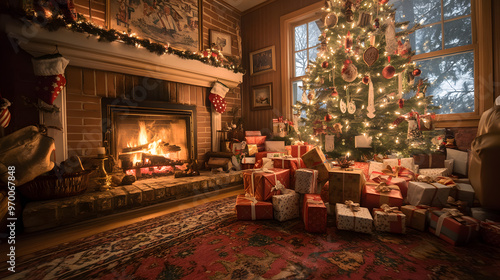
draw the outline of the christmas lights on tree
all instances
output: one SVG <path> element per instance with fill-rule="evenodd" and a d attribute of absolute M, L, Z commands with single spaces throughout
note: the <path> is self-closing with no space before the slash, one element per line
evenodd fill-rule
<path fill-rule="evenodd" d="M 394 23 L 395 9 L 384 0 L 333 0 L 325 2 L 322 32 L 319 38 L 318 54 L 315 61 L 309 61 L 303 81 L 303 97 L 294 106 L 295 117 L 301 116 L 295 141 L 303 141 L 330 147 L 326 152 L 335 159 L 348 153 L 355 159 L 372 158 L 373 154 L 395 154 L 406 157 L 415 152 L 427 152 L 436 148 L 429 140 L 437 134 L 432 127 L 434 115 L 429 113 L 436 107 L 431 105 L 431 96 L 425 96 L 427 84 L 421 77 L 425 75 L 411 59 L 415 52 L 411 50 L 408 35 L 420 28 L 418 24 L 408 29 L 409 22 Z M 420 81 L 415 83 L 416 76 Z"/>

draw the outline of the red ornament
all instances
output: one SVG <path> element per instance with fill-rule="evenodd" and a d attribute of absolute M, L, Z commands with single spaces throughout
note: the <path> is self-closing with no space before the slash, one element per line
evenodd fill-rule
<path fill-rule="evenodd" d="M 389 0 L 380 0 L 379 3 L 380 4 L 382 5 L 388 3 Z"/>
<path fill-rule="evenodd" d="M 204 57 L 207 57 L 208 56 L 208 52 L 207 51 L 203 51 L 202 53 Z"/>
<path fill-rule="evenodd" d="M 322 64 L 323 69 L 324 68 L 328 68 L 329 64 L 328 61 L 324 61 Z"/>
<path fill-rule="evenodd" d="M 211 56 L 215 58 L 217 58 L 218 54 L 214 52 L 212 52 Z"/>
<path fill-rule="evenodd" d="M 332 98 L 333 97 L 338 96 L 338 92 L 337 92 L 336 88 L 333 88 L 332 92 L 331 93 Z"/>
<path fill-rule="evenodd" d="M 382 74 L 386 79 L 391 79 L 395 74 L 395 69 L 392 65 L 388 65 L 383 69 Z"/>
<path fill-rule="evenodd" d="M 417 68 L 418 69 L 413 70 L 412 74 L 414 75 L 412 76 L 419 76 L 421 74 L 421 70 Z"/>
<path fill-rule="evenodd" d="M 362 81 L 364 84 L 368 84 L 370 80 L 369 76 L 364 76 L 362 80 Z"/>
<path fill-rule="evenodd" d="M 346 50 L 350 50 L 350 49 L 352 46 L 353 45 L 353 41 L 352 36 L 351 37 L 350 31 L 348 31 L 345 42 L 345 46 Z"/>
<path fill-rule="evenodd" d="M 327 114 L 324 119 L 326 120 L 324 121 L 330 121 L 334 118 L 329 114 Z"/>
<path fill-rule="evenodd" d="M 404 98 L 403 100 L 402 98 L 398 100 L 398 102 L 399 108 L 403 108 L 404 104 Z"/>
<path fill-rule="evenodd" d="M 378 29 L 380 27 L 380 23 L 378 18 L 374 20 L 374 27 Z"/>

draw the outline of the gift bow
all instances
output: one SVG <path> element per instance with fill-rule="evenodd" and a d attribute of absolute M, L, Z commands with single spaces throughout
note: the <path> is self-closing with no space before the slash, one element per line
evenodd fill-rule
<path fill-rule="evenodd" d="M 345 203 L 346 207 L 350 208 L 352 212 L 356 212 L 360 210 L 360 205 L 359 203 L 355 203 L 351 200 L 346 200 Z"/>
<path fill-rule="evenodd" d="M 379 207 L 386 213 L 401 213 L 398 208 L 399 207 L 391 207 L 387 204 L 384 204 Z"/>
<path fill-rule="evenodd" d="M 253 196 L 247 193 L 244 198 L 245 199 L 250 201 L 251 203 L 251 218 L 252 220 L 256 220 L 256 211 L 255 206 L 257 203 L 258 202 L 256 198 Z"/>
<path fill-rule="evenodd" d="M 398 178 L 401 167 L 399 166 L 395 166 L 394 169 L 389 165 L 386 165 L 386 166 L 381 172 L 387 175 L 390 175 Z"/>
<path fill-rule="evenodd" d="M 396 185 L 386 185 L 388 184 L 384 182 L 381 182 L 375 187 L 375 191 L 382 193 L 392 192 L 390 191 L 394 190 L 399 190 L 399 187 Z"/>

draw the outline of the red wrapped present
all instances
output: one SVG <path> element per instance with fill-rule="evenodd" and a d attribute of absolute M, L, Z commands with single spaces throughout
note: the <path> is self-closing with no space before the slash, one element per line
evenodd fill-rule
<path fill-rule="evenodd" d="M 273 207 L 272 203 L 268 202 L 258 201 L 255 198 L 248 195 L 238 195 L 236 199 L 236 209 L 237 219 L 242 220 L 256 220 L 273 219 Z"/>
<path fill-rule="evenodd" d="M 292 145 L 291 148 L 291 155 L 296 158 L 299 157 L 299 158 L 301 157 L 310 150 L 314 148 L 314 146 L 312 145 Z"/>
<path fill-rule="evenodd" d="M 255 144 L 259 146 L 263 146 L 265 150 L 265 144 L 266 136 L 247 136 L 246 135 L 245 140 L 247 143 L 248 144 Z"/>
<path fill-rule="evenodd" d="M 319 194 L 305 194 L 303 202 L 303 219 L 305 226 L 305 230 L 309 232 L 318 233 L 326 233 L 327 217 L 327 210 Z"/>
<path fill-rule="evenodd" d="M 491 221 L 487 220 L 489 221 L 482 221 L 480 225 L 480 233 L 483 241 L 494 246 L 499 247 L 500 247 L 500 222 L 495 222 Z"/>
<path fill-rule="evenodd" d="M 301 158 L 294 158 L 283 157 L 279 158 L 272 158 L 273 162 L 273 168 L 289 169 L 290 171 L 290 188 L 294 189 L 295 184 L 296 170 L 305 166 Z"/>
<path fill-rule="evenodd" d="M 369 209 L 370 211 L 374 208 L 379 208 L 382 204 L 387 204 L 390 206 L 401 207 L 403 204 L 403 198 L 400 191 L 398 186 L 385 182 L 377 182 L 370 180 L 365 183 L 365 186 L 362 191 L 362 201 L 361 205 Z"/>
<path fill-rule="evenodd" d="M 408 181 L 406 177 L 405 178 L 399 177 L 394 177 L 390 175 L 387 175 L 381 172 L 375 171 L 374 170 L 369 178 L 373 181 L 378 183 L 381 182 L 386 182 L 387 184 L 396 185 L 399 187 L 403 199 L 407 196 L 408 186 L 409 179 Z"/>
<path fill-rule="evenodd" d="M 467 243 L 476 237 L 477 237 L 479 230 L 479 225 L 480 221 L 468 216 L 465 216 L 456 209 L 444 208 L 441 210 L 430 210 L 430 216 L 429 231 L 452 245 L 462 245 Z"/>
<path fill-rule="evenodd" d="M 365 177 L 365 178 L 369 178 L 369 171 L 370 163 L 368 162 L 354 162 L 353 166 L 352 167 L 357 169 L 361 169 L 362 170 Z"/>
<path fill-rule="evenodd" d="M 273 195 L 277 195 L 281 193 L 280 190 L 284 188 L 290 188 L 290 170 L 273 168 L 271 169 L 262 169 L 244 170 L 243 173 L 244 188 L 246 193 L 254 197 L 259 201 L 267 201 L 271 199 Z"/>
<path fill-rule="evenodd" d="M 328 181 L 322 186 L 321 193 L 321 197 L 324 202 L 325 203 L 329 203 L 329 181 Z"/>
<path fill-rule="evenodd" d="M 402 212 L 398 210 L 398 207 L 391 207 L 387 204 L 383 204 L 380 208 L 374 208 L 373 211 L 375 229 L 378 231 L 397 233 L 402 233 L 402 234 L 406 233 L 406 215 Z"/>

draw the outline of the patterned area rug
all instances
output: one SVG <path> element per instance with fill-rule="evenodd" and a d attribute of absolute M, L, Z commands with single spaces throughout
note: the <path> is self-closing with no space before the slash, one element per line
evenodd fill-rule
<path fill-rule="evenodd" d="M 409 229 L 406 235 L 383 233 L 366 234 L 337 230 L 330 216 L 327 234 L 310 234 L 304 231 L 304 224 L 298 219 L 281 223 L 277 221 L 237 221 L 234 208 L 235 196 L 120 228 L 38 252 L 29 259 L 18 258 L 15 275 L 2 269 L 0 278 L 5 279 L 329 279 L 333 278 L 394 279 L 500 279 L 500 250 L 477 241 L 463 247 L 454 247 L 427 232 L 421 232 Z"/>

